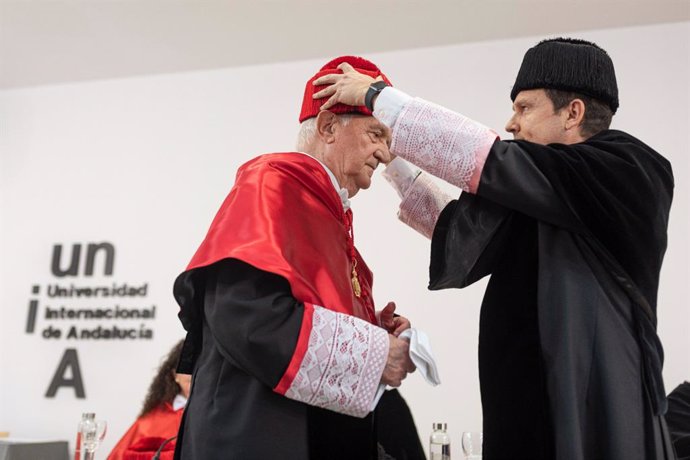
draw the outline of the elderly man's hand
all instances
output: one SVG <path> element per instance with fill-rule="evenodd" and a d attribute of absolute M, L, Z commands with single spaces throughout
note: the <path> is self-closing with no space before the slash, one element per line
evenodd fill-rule
<path fill-rule="evenodd" d="M 312 95 L 314 99 L 329 98 L 321 107 L 322 110 L 326 110 L 338 103 L 341 103 L 352 106 L 364 106 L 365 96 L 370 85 L 377 80 L 381 80 L 381 76 L 375 79 L 367 75 L 359 73 L 349 64 L 345 62 L 337 67 L 344 73 L 340 74 L 331 74 L 320 77 L 313 82 L 314 86 L 325 85 L 330 85 Z"/>
<path fill-rule="evenodd" d="M 401 339 L 389 334 L 389 342 L 390 342 L 388 358 L 382 375 L 381 382 L 396 388 L 401 385 L 403 379 L 405 379 L 408 373 L 414 372 L 416 369 L 409 356 L 409 343 L 405 340 Z"/>
<path fill-rule="evenodd" d="M 410 321 L 406 318 L 402 316 L 396 316 L 394 313 L 397 305 L 393 302 L 389 302 L 380 312 L 377 312 L 377 316 L 379 320 L 379 324 L 391 334 L 397 337 L 399 336 L 401 332 L 411 327 Z"/>

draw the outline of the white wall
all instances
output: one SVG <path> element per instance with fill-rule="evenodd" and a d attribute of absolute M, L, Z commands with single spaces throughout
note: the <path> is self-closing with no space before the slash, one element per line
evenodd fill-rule
<path fill-rule="evenodd" d="M 0 97 L 0 429 L 17 437 L 72 438 L 81 412 L 89 410 L 110 421 L 110 432 L 99 458 L 104 456 L 134 419 L 159 359 L 183 333 L 171 293 L 173 278 L 184 269 L 234 179 L 236 167 L 259 153 L 292 150 L 304 83 L 326 59 L 252 67 L 2 91 Z M 669 243 L 659 296 L 659 332 L 666 349 L 665 379 L 668 391 L 690 376 L 688 292 L 690 250 L 687 237 L 690 216 L 688 150 L 690 143 L 690 22 L 674 24 L 567 34 L 596 41 L 612 55 L 618 75 L 621 105 L 613 126 L 637 136 L 666 156 L 675 167 L 676 191 L 669 232 Z M 375 298 L 379 306 L 396 299 L 400 310 L 431 336 L 444 384 L 432 390 L 417 374 L 408 378 L 402 390 L 413 411 L 424 444 L 433 421 L 446 421 L 455 440 L 463 430 L 479 430 L 481 423 L 476 353 L 479 309 L 485 282 L 460 291 L 427 292 L 428 242 L 395 220 L 397 197 L 379 176 L 371 189 L 354 198 L 357 245 L 376 274 Z M 510 113 L 509 91 L 525 50 L 541 37 L 367 55 L 402 89 L 476 118 L 500 132 Z M 94 277 L 55 278 L 50 269 L 53 244 L 64 245 L 63 268 L 73 243 L 111 242 L 116 250 L 113 275 L 103 276 L 99 258 Z M 154 320 L 48 320 L 44 309 L 111 307 L 118 303 L 124 307 L 157 307 Z M 151 340 L 84 340 L 43 338 L 42 331 L 51 325 L 66 332 L 72 324 L 92 329 L 99 325 L 140 328 L 141 323 L 154 332 Z M 149 283 L 146 297 L 134 299 L 56 299 L 47 297 L 47 286 L 92 286 Z M 77 348 L 87 398 L 78 400 L 71 388 L 61 388 L 53 399 L 43 396 L 66 348 Z M 34 334 L 26 332 L 31 299 L 39 302 Z"/>

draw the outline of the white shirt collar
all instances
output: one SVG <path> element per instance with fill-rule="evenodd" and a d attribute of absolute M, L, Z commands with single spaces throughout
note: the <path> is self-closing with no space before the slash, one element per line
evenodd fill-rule
<path fill-rule="evenodd" d="M 173 411 L 177 411 L 185 407 L 187 400 L 187 398 L 182 394 L 177 394 L 174 399 L 172 403 Z"/>
<path fill-rule="evenodd" d="M 298 153 L 306 155 L 312 158 L 318 162 L 324 169 L 327 173 L 336 191 L 340 197 L 344 210 L 346 211 L 350 208 L 350 204 L 349 195 L 347 189 L 340 187 L 336 177 L 330 169 L 326 165 L 316 158 L 304 152 L 296 152 Z"/>

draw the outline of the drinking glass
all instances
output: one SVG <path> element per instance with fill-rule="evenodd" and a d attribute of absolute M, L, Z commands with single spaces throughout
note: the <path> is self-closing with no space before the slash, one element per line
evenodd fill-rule
<path fill-rule="evenodd" d="M 462 449 L 466 459 L 469 460 L 481 460 L 482 455 L 483 432 L 463 432 L 462 437 Z"/>

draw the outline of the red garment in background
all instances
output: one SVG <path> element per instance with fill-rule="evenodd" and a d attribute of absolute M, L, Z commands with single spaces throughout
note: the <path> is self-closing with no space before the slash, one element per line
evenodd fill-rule
<path fill-rule="evenodd" d="M 154 456 L 158 453 L 158 456 L 156 460 L 173 460 L 175 448 L 175 438 L 166 443 L 166 440 L 171 438 L 151 437 L 144 437 L 137 442 L 126 449 L 123 456 L 123 460 L 152 460 Z"/>
<path fill-rule="evenodd" d="M 170 403 L 166 402 L 153 409 L 143 416 L 137 419 L 119 441 L 110 453 L 106 460 L 125 460 L 128 458 L 125 454 L 129 447 L 137 443 L 144 438 L 161 438 L 161 441 L 150 454 L 148 458 L 152 456 L 160 445 L 167 439 L 177 435 L 183 413 L 183 408 L 175 411 Z M 171 441 L 172 446 L 174 449 L 174 445 Z"/>

